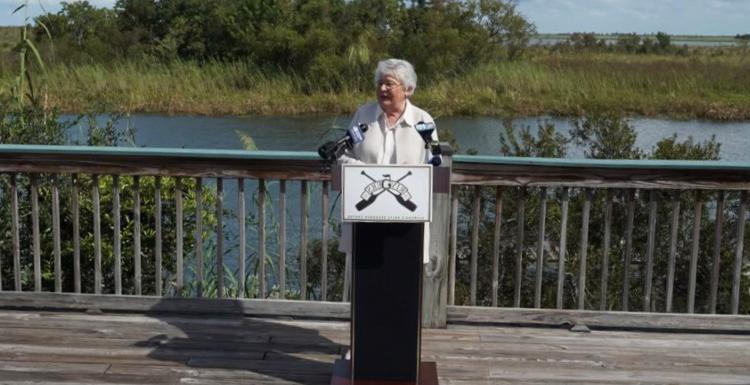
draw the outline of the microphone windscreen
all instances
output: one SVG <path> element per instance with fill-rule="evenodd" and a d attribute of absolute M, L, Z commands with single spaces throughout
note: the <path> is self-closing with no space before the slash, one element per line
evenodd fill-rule
<path fill-rule="evenodd" d="M 430 138 L 431 138 L 433 131 L 435 130 L 435 126 L 434 122 L 420 122 L 415 125 L 416 129 L 421 136 L 426 140 Z"/>
<path fill-rule="evenodd" d="M 364 131 L 367 131 L 359 127 L 364 125 L 354 125 L 348 129 L 347 133 L 351 140 L 351 145 L 355 145 L 363 141 L 364 139 Z M 368 126 L 363 126 L 366 127 Z"/>

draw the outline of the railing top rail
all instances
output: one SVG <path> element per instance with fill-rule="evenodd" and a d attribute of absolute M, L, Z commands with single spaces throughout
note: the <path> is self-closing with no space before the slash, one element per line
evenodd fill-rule
<path fill-rule="evenodd" d="M 740 161 L 687 161 L 665 160 L 605 160 L 508 157 L 454 155 L 452 179 L 453 184 L 495 185 L 502 186 L 548 186 L 610 188 L 680 189 L 725 190 L 750 190 L 750 162 Z"/>
<path fill-rule="evenodd" d="M 201 149 L 167 148 L 121 147 L 51 145 L 30 145 L 0 144 L 0 154 L 7 155 L 25 155 L 29 154 L 40 155 L 92 156 L 158 157 L 175 158 L 220 159 L 249 160 L 293 160 L 320 161 L 318 154 L 310 151 L 253 151 L 222 149 Z"/>
<path fill-rule="evenodd" d="M 93 156 L 127 156 L 181 158 L 253 160 L 291 160 L 320 161 L 319 155 L 312 151 L 254 151 L 223 149 L 202 149 L 125 147 L 85 146 L 63 145 L 32 145 L 0 144 L 0 155 L 21 155 L 32 154 L 36 155 Z M 506 166 L 516 166 L 614 169 L 619 168 L 646 169 L 691 170 L 750 170 L 750 161 L 712 161 L 690 160 L 650 160 L 544 158 L 471 155 L 454 155 L 454 163 L 463 164 L 476 164 Z"/>
<path fill-rule="evenodd" d="M 330 180 L 331 176 L 316 153 L 296 151 L 255 151 L 204 149 L 66 146 L 31 145 L 0 145 L 0 172 L 61 173 L 76 173 L 205 177 L 242 177 L 278 179 Z M 520 186 L 553 186 L 619 188 L 742 190 L 750 190 L 750 162 L 744 161 L 612 160 L 535 158 L 456 155 L 453 162 L 452 184 L 465 184 Z"/>
<path fill-rule="evenodd" d="M 0 145 L 0 172 L 59 173 L 75 173 L 201 177 L 241 177 L 275 179 L 330 180 L 330 174 L 316 153 L 310 152 L 270 151 L 252 151 L 205 149 L 157 148 L 26 145 Z"/>
<path fill-rule="evenodd" d="M 653 169 L 676 170 L 731 170 L 750 171 L 750 161 L 716 161 L 694 160 L 642 160 L 620 159 L 585 159 L 551 158 L 512 157 L 475 155 L 454 155 L 454 164 L 481 164 L 486 165 L 509 166 L 554 167 L 577 168 L 626 169 Z"/>

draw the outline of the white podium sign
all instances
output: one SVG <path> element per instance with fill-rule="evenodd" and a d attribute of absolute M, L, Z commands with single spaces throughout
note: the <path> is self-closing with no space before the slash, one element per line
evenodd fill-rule
<path fill-rule="evenodd" d="M 347 222 L 430 222 L 432 213 L 432 165 L 343 165 L 342 176 L 342 221 Z"/>

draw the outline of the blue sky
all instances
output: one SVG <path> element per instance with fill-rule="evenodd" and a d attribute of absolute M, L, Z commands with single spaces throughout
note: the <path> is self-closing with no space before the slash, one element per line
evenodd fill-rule
<path fill-rule="evenodd" d="M 536 25 L 539 32 L 546 33 L 569 32 L 595 32 L 600 33 L 623 32 L 650 33 L 662 31 L 672 34 L 723 35 L 734 35 L 738 33 L 750 33 L 750 0 L 518 0 L 518 10 Z M 10 15 L 22 0 L 0 0 L 0 25 L 21 25 L 24 17 L 22 10 L 15 15 Z M 31 0 L 27 16 L 32 17 L 43 12 L 42 7 L 49 12 L 57 12 L 60 8 L 60 1 L 50 0 Z M 90 0 L 89 2 L 97 6 L 112 6 L 116 0 Z"/>
<path fill-rule="evenodd" d="M 593 32 L 602 33 L 621 32 L 652 33 L 663 31 L 672 34 L 701 35 L 734 35 L 738 33 L 750 33 L 750 0 L 519 0 L 518 9 L 537 26 L 538 31 L 544 33 L 571 32 Z"/>

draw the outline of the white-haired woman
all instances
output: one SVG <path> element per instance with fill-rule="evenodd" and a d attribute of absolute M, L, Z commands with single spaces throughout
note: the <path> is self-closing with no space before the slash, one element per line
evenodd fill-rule
<path fill-rule="evenodd" d="M 399 59 L 388 59 L 379 62 L 375 72 L 375 81 L 377 102 L 369 102 L 359 107 L 349 126 L 363 124 L 368 126 L 364 140 L 340 158 L 339 163 L 384 164 L 425 164 L 431 155 L 425 147 L 424 141 L 414 126 L 419 122 L 430 123 L 435 121 L 428 113 L 412 104 L 409 99 L 416 89 L 417 77 L 412 65 L 407 61 Z M 350 224 L 343 224 L 339 250 L 347 254 L 347 271 L 351 264 L 352 242 L 352 228 Z M 425 226 L 423 263 L 429 262 L 429 227 Z M 345 288 L 349 287 L 348 283 L 349 273 L 345 277 Z M 436 131 L 432 135 L 434 140 L 438 140 Z"/>
<path fill-rule="evenodd" d="M 409 100 L 416 88 L 417 78 L 412 65 L 408 61 L 397 59 L 379 61 L 375 73 L 375 81 L 377 102 L 370 102 L 358 108 L 350 124 L 367 124 L 368 129 L 362 142 L 354 146 L 353 150 L 340 158 L 341 163 L 390 164 L 421 164 L 427 161 L 430 154 L 424 147 L 424 142 L 414 126 L 419 122 L 432 123 L 433 119 L 428 113 L 412 104 Z M 433 139 L 437 140 L 437 134 L 433 131 Z"/>

